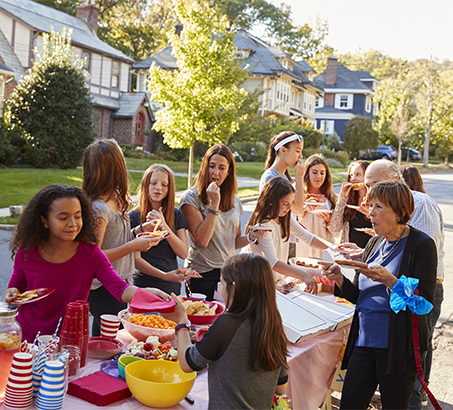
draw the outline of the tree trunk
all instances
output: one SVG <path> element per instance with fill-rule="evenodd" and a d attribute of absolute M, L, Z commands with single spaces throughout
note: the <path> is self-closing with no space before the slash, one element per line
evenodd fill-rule
<path fill-rule="evenodd" d="M 400 138 L 398 141 L 398 149 L 397 158 L 397 162 L 398 168 L 401 164 L 402 150 L 402 141 Z"/>
<path fill-rule="evenodd" d="M 425 136 L 424 146 L 423 159 L 423 165 L 424 167 L 428 167 L 429 163 L 429 152 L 430 134 L 431 124 L 428 124 L 428 128 L 426 129 Z"/>
<path fill-rule="evenodd" d="M 193 166 L 194 152 L 194 144 L 192 144 L 189 151 L 189 159 L 188 178 L 188 187 L 189 189 L 192 185 Z"/>

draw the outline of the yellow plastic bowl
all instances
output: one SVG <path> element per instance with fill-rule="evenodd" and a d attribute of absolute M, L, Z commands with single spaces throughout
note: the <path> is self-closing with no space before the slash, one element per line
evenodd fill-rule
<path fill-rule="evenodd" d="M 192 388 L 195 381 L 196 372 L 186 373 L 180 368 L 179 362 L 175 362 L 159 360 L 145 360 L 143 361 L 138 361 L 128 364 L 125 369 L 127 384 L 131 392 L 138 401 L 145 405 L 150 407 L 165 408 L 170 407 L 175 405 L 185 398 Z"/>

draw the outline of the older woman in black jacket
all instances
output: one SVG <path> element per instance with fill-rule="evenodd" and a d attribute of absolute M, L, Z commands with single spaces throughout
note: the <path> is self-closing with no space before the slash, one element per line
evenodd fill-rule
<path fill-rule="evenodd" d="M 407 409 L 415 381 L 416 371 L 412 338 L 412 314 L 409 308 L 396 314 L 390 309 L 390 297 L 393 286 L 402 275 L 419 279 L 418 289 L 420 295 L 432 303 L 436 281 L 437 255 L 435 243 L 430 237 L 407 224 L 414 209 L 414 203 L 410 190 L 405 184 L 386 181 L 375 184 L 369 193 L 370 209 L 369 216 L 377 236 L 371 239 L 365 249 L 362 260 L 370 266 L 366 269 L 358 269 L 353 283 L 344 277 L 338 265 L 332 264 L 325 272 L 325 276 L 336 281 L 335 294 L 357 304 L 343 361 L 343 368 L 348 368 L 342 394 L 341 409 L 366 409 L 378 385 L 380 390 L 383 409 Z M 419 340 L 422 353 L 427 350 L 428 340 L 428 328 L 426 315 L 419 317 Z"/>

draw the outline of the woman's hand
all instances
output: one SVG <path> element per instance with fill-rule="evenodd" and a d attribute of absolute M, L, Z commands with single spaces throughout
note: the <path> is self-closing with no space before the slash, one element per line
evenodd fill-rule
<path fill-rule="evenodd" d="M 5 292 L 5 301 L 8 303 L 12 302 L 20 292 L 19 291 L 17 288 L 13 287 L 14 288 L 8 288 Z"/>
<path fill-rule="evenodd" d="M 315 294 L 315 296 L 318 292 L 318 285 L 316 281 L 311 273 L 309 269 L 304 269 L 302 276 L 303 280 L 306 285 L 306 290 L 308 293 Z"/>
<path fill-rule="evenodd" d="M 344 197 L 342 198 L 347 198 L 349 195 L 351 188 L 351 183 L 349 182 L 344 182 L 342 185 L 340 193 L 340 196 Z"/>
<path fill-rule="evenodd" d="M 185 306 L 183 304 L 179 298 L 173 293 L 172 292 L 171 296 L 173 300 L 174 300 L 176 304 L 174 313 L 172 313 L 172 320 L 173 320 L 178 324 L 184 323 L 188 323 L 188 320 Z"/>
<path fill-rule="evenodd" d="M 386 270 L 383 266 L 379 265 L 370 266 L 368 269 L 355 269 L 373 281 L 381 283 L 388 287 L 391 290 L 398 279 L 392 274 Z"/>
<path fill-rule="evenodd" d="M 157 288 L 145 288 L 143 289 L 155 295 L 168 302 L 172 300 L 171 296 L 169 295 L 165 292 Z"/>
<path fill-rule="evenodd" d="M 146 220 L 152 222 L 154 226 L 160 221 L 159 225 L 158 230 L 166 230 L 168 233 L 170 230 L 167 224 L 164 216 L 162 212 L 162 207 L 160 207 L 159 210 L 153 210 L 147 213 Z"/>
<path fill-rule="evenodd" d="M 160 237 L 151 237 L 148 235 L 144 236 L 141 236 L 134 239 L 130 242 L 134 245 L 134 252 L 145 252 L 151 248 L 151 247 L 155 246 L 159 243 L 162 238 Z"/>
<path fill-rule="evenodd" d="M 221 188 L 217 186 L 215 182 L 211 182 L 208 186 L 206 191 L 208 197 L 210 201 L 210 206 L 212 209 L 217 211 L 219 207 L 221 199 L 220 189 Z"/>
<path fill-rule="evenodd" d="M 319 261 L 318 264 L 322 266 L 323 270 L 322 274 L 328 279 L 335 281 L 335 282 L 340 289 L 342 288 L 344 277 L 341 271 L 341 269 L 339 265 L 335 263 L 327 262 L 323 261 Z"/>
<path fill-rule="evenodd" d="M 330 220 L 332 216 L 332 211 L 330 210 L 325 210 L 327 211 L 320 212 L 315 215 L 325 221 L 326 224 L 329 223 Z"/>
<path fill-rule="evenodd" d="M 177 273 L 177 270 L 173 270 L 173 271 L 166 272 L 165 276 L 165 280 L 173 282 L 181 283 L 188 278 L 184 276 Z"/>

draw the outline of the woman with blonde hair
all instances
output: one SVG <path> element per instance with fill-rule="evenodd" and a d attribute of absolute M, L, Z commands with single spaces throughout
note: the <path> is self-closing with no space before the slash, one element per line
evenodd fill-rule
<path fill-rule="evenodd" d="M 139 204 L 129 213 L 133 237 L 140 226 L 150 220 L 158 220 L 161 228 L 169 233 L 168 238 L 163 239 L 159 244 L 141 253 L 142 258 L 150 264 L 156 271 L 153 276 L 136 269 L 134 275 L 134 285 L 141 287 L 156 287 L 168 293 L 180 294 L 180 286 L 179 282 L 169 281 L 158 277 L 159 273 L 173 271 L 178 268 L 177 257 L 184 259 L 188 256 L 188 247 L 186 231 L 187 225 L 182 212 L 175 207 L 175 181 L 174 174 L 168 166 L 161 164 L 152 164 L 145 172 L 139 187 Z"/>

